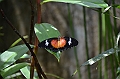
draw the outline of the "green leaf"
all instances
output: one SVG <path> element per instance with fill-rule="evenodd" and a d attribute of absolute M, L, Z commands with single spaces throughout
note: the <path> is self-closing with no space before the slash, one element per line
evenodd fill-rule
<path fill-rule="evenodd" d="M 41 4 L 48 2 L 62 2 L 66 3 L 77 4 L 82 6 L 89 7 L 100 8 L 104 8 L 108 6 L 108 4 L 107 4 L 102 0 L 44 0 Z"/>
<path fill-rule="evenodd" d="M 5 70 L 2 70 L 1 74 L 3 78 L 4 76 L 4 78 L 10 75 L 11 75 L 19 70 L 24 67 L 28 65 L 28 63 L 17 63 L 19 64 L 15 64 L 7 68 L 3 69 Z"/>
<path fill-rule="evenodd" d="M 10 47 L 12 47 L 19 43 L 19 42 L 23 40 L 20 38 L 16 40 Z M 24 39 L 28 38 L 28 36 L 23 36 Z"/>
<path fill-rule="evenodd" d="M 20 45 L 13 47 L 7 50 L 0 55 L 0 69 L 2 69 L 9 66 L 10 65 L 20 58 L 22 56 L 29 50 L 26 45 Z"/>
<path fill-rule="evenodd" d="M 120 5 L 119 4 L 116 8 L 120 9 Z"/>
<path fill-rule="evenodd" d="M 113 4 L 112 7 L 114 7 L 120 9 L 120 5 L 118 4 Z"/>
<path fill-rule="evenodd" d="M 120 74 L 119 74 L 116 79 L 120 79 Z"/>
<path fill-rule="evenodd" d="M 102 53 L 97 56 L 94 57 L 90 59 L 81 65 L 83 66 L 87 65 L 91 65 L 103 58 L 104 58 L 114 53 L 115 53 L 116 50 L 115 49 L 112 48 Z M 120 51 L 120 49 L 119 49 L 116 51 Z"/>
<path fill-rule="evenodd" d="M 120 68 L 119 66 L 117 69 L 117 75 L 119 75 L 118 77 L 120 77 Z"/>
<path fill-rule="evenodd" d="M 30 58 L 31 56 L 32 55 L 25 54 L 19 58 Z"/>
<path fill-rule="evenodd" d="M 0 0 L 0 2 L 2 1 L 4 0 Z"/>
<path fill-rule="evenodd" d="M 54 37 L 59 37 L 60 35 L 59 31 L 52 25 L 47 23 L 43 23 L 39 24 L 35 24 L 34 30 L 35 28 L 35 33 L 37 37 L 40 42 L 46 39 Z M 58 60 L 59 61 L 61 53 L 57 52 L 58 53 L 54 52 L 53 52 L 49 50 L 46 50 L 55 56 Z"/>
<path fill-rule="evenodd" d="M 40 42 L 41 41 L 42 41 L 49 38 L 55 37 L 59 37 L 60 35 L 59 31 L 52 25 L 48 23 L 42 23 L 40 24 L 35 24 L 35 32 Z"/>
<path fill-rule="evenodd" d="M 20 70 L 22 74 L 27 78 L 25 79 L 30 79 L 30 68 L 27 66 L 21 69 Z M 35 75 L 33 79 L 36 79 L 38 78 L 35 78 Z"/>
<path fill-rule="evenodd" d="M 112 48 L 100 54 L 99 55 L 92 58 L 87 61 L 80 66 L 91 65 L 95 63 L 103 58 L 104 58 L 110 55 L 120 51 L 120 49 L 115 48 L 115 49 Z M 72 74 L 75 75 L 76 74 L 78 70 L 76 69 L 74 73 Z"/>

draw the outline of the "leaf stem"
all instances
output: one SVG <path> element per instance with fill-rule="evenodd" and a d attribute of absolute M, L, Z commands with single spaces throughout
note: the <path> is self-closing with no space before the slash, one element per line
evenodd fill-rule
<path fill-rule="evenodd" d="M 88 44 L 87 39 L 88 41 L 87 35 L 87 31 L 86 18 L 86 14 L 85 7 L 83 7 L 83 13 L 84 25 L 84 29 L 85 33 L 84 31 L 85 35 L 85 43 L 86 51 L 87 61 L 89 59 L 89 55 Z M 87 66 L 88 70 L 88 78 L 91 79 L 90 66 L 89 65 Z"/>
<path fill-rule="evenodd" d="M 72 32 L 72 36 L 75 37 L 73 24 L 71 13 L 70 6 L 70 4 L 68 4 L 68 15 L 70 28 L 71 32 Z M 78 74 L 78 78 L 81 79 L 80 67 L 78 58 L 77 51 L 77 50 L 78 49 L 74 48 L 74 53 L 76 62 Z M 73 75 L 72 74 L 72 76 L 73 76 Z"/>
<path fill-rule="evenodd" d="M 98 13 L 99 19 L 99 55 L 102 51 L 102 19 L 101 14 L 101 10 L 100 8 Z M 98 63 L 98 79 L 102 79 L 102 62 L 101 59 Z"/>

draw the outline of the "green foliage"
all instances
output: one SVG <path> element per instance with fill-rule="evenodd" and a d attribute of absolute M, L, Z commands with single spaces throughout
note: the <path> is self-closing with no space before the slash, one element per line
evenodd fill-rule
<path fill-rule="evenodd" d="M 9 66 L 17 60 L 22 56 L 28 51 L 28 47 L 27 49 L 26 45 L 19 45 L 14 47 L 13 47 L 7 50 L 0 55 L 0 63 L 1 61 L 0 65 L 0 69 L 1 69 L 5 68 Z"/>
<path fill-rule="evenodd" d="M 20 63 L 12 65 L 11 66 L 2 70 L 1 73 L 2 77 L 4 77 L 4 78 L 8 76 L 13 74 L 18 71 L 22 68 L 28 65 L 28 63 Z"/>
<path fill-rule="evenodd" d="M 0 2 L 2 1 L 4 0 L 0 0 Z"/>
<path fill-rule="evenodd" d="M 42 41 L 49 38 L 55 37 L 59 37 L 60 35 L 59 31 L 52 25 L 48 23 L 43 23 L 39 24 L 35 24 L 35 29 L 34 27 L 35 31 L 35 32 L 40 42 L 41 41 Z"/>
<path fill-rule="evenodd" d="M 30 67 L 28 66 L 25 67 L 20 69 L 21 73 L 27 78 L 25 79 L 30 79 Z M 34 78 L 32 79 L 39 79 L 37 78 L 38 76 L 38 75 L 34 75 Z M 33 73 L 38 74 L 36 72 Z"/>
<path fill-rule="evenodd" d="M 116 53 L 117 50 L 119 53 L 120 49 L 116 49 L 118 50 L 112 48 L 102 53 L 97 56 L 94 57 L 90 59 L 81 65 L 83 66 L 88 65 L 92 65 L 98 61 L 112 54 Z"/>
<path fill-rule="evenodd" d="M 46 39 L 53 37 L 57 37 L 61 36 L 58 30 L 52 25 L 48 23 L 43 23 L 39 24 L 35 24 L 35 28 L 33 29 L 35 29 L 35 33 L 40 42 Z M 59 62 L 61 52 L 53 52 L 49 50 L 46 50 L 55 56 L 58 60 Z"/>
<path fill-rule="evenodd" d="M 117 78 L 115 79 L 120 79 L 120 67 L 118 67 L 117 72 Z"/>
<path fill-rule="evenodd" d="M 61 2 L 68 3 L 75 4 L 87 7 L 96 8 L 104 8 L 108 6 L 108 4 L 107 4 L 102 0 L 44 0 L 41 4 L 48 2 Z"/>
<path fill-rule="evenodd" d="M 111 7 L 114 7 L 120 9 L 120 5 L 119 4 L 115 4 Z"/>
<path fill-rule="evenodd" d="M 29 64 L 24 63 L 14 64 L 12 63 L 15 63 L 16 60 L 20 59 L 20 57 L 22 57 L 28 50 L 27 46 L 25 45 L 20 45 L 10 48 L 4 52 L 0 55 L 0 74 L 4 77 L 5 77 L 14 73 L 23 67 L 27 66 Z M 33 47 L 32 45 L 31 47 Z"/>

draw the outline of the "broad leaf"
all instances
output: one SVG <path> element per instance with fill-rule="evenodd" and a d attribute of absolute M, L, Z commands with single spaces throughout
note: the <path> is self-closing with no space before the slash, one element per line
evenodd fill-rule
<path fill-rule="evenodd" d="M 59 31 L 52 25 L 48 23 L 42 23 L 40 24 L 35 24 L 35 32 L 40 42 L 41 41 L 42 41 L 49 38 L 55 37 L 59 37 L 60 35 Z"/>
<path fill-rule="evenodd" d="M 47 23 L 43 23 L 39 24 L 35 24 L 35 28 L 33 29 L 35 29 L 35 33 L 40 42 L 46 39 L 54 37 L 59 37 L 60 35 L 59 31 L 52 25 Z M 60 56 L 61 53 L 53 52 L 49 50 L 46 50 L 55 56 L 58 60 L 59 62 Z"/>
<path fill-rule="evenodd" d="M 29 50 L 26 45 L 20 45 L 13 47 L 7 50 L 0 55 L 0 69 L 2 69 L 9 66 L 10 65 L 20 58 L 22 56 Z"/>
<path fill-rule="evenodd" d="M 28 63 L 17 63 L 19 64 L 15 64 L 7 68 L 3 69 L 5 70 L 2 70 L 1 74 L 3 78 L 4 76 L 4 78 L 10 75 L 11 75 L 19 70 L 24 67 L 28 65 Z"/>
<path fill-rule="evenodd" d="M 108 7 L 108 3 L 107 5 L 103 0 L 44 0 L 41 4 L 48 2 L 61 2 L 68 3 L 81 5 L 87 7 L 101 8 L 103 8 Z"/>
<path fill-rule="evenodd" d="M 30 79 L 30 68 L 27 66 L 21 69 L 20 70 L 22 74 L 27 78 L 25 79 Z M 38 78 L 35 78 L 35 75 L 33 79 L 36 79 Z"/>

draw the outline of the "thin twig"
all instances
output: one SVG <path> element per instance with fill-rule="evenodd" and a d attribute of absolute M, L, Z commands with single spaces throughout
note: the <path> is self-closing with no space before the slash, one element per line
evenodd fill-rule
<path fill-rule="evenodd" d="M 37 23 L 40 24 L 41 22 L 41 7 L 40 2 L 42 1 L 38 0 L 37 1 Z"/>
<path fill-rule="evenodd" d="M 34 30 L 34 7 L 31 0 L 29 0 L 31 8 L 31 21 L 30 32 L 29 39 L 29 43 L 32 44 L 32 38 Z"/>
<path fill-rule="evenodd" d="M 36 1 L 37 7 L 37 23 L 40 24 L 41 22 L 41 5 L 40 4 L 41 0 L 36 0 L 37 2 Z M 35 66 L 38 74 L 39 73 L 41 73 L 44 78 L 47 79 L 47 78 L 43 71 L 41 72 L 38 66 L 36 64 Z M 34 51 L 37 52 L 38 46 L 38 39 L 39 38 L 35 37 L 35 46 Z M 40 74 L 37 75 L 39 76 Z"/>
<path fill-rule="evenodd" d="M 29 43 L 32 44 L 32 40 L 34 29 L 34 7 L 31 0 L 29 0 L 31 8 L 31 23 L 30 30 L 29 39 Z M 31 61 L 30 74 L 30 79 L 33 79 L 34 74 L 34 70 L 35 62 L 33 56 L 31 57 Z M 40 75 L 40 77 L 41 77 L 41 76 Z"/>

